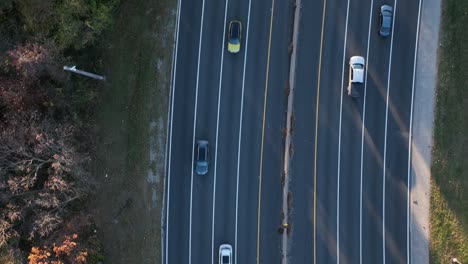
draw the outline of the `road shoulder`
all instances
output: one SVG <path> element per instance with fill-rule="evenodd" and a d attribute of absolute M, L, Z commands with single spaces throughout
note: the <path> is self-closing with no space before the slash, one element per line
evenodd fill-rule
<path fill-rule="evenodd" d="M 441 0 L 423 0 L 421 10 L 421 18 L 419 28 L 419 37 L 416 70 L 416 77 L 414 91 L 414 98 L 412 132 L 411 166 L 410 203 L 410 233 L 411 263 L 429 263 L 429 219 L 430 197 L 430 188 L 433 139 L 434 116 L 437 75 L 438 51 L 441 6 Z"/>

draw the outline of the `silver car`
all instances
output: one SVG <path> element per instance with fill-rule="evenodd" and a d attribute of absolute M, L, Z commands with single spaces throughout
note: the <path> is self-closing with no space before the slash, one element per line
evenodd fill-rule
<path fill-rule="evenodd" d="M 232 246 L 228 244 L 221 244 L 219 248 L 219 264 L 232 264 Z"/>
<path fill-rule="evenodd" d="M 198 175 L 204 175 L 208 173 L 209 157 L 209 144 L 207 140 L 199 140 L 197 141 L 196 152 L 196 161 L 195 170 Z"/>
<path fill-rule="evenodd" d="M 383 36 L 384 37 L 388 37 L 391 33 L 392 22 L 393 14 L 393 9 L 391 6 L 387 5 L 382 5 L 380 9 L 379 20 L 379 35 Z"/>

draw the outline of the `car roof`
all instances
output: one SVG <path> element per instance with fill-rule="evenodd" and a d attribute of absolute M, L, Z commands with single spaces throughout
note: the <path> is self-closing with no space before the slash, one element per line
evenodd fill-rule
<path fill-rule="evenodd" d="M 383 27 L 385 31 L 389 31 L 389 30 L 391 26 L 391 21 L 390 17 L 384 17 L 382 21 L 382 29 Z"/>
<path fill-rule="evenodd" d="M 363 57 L 359 56 L 354 56 L 350 58 L 350 60 L 349 64 L 353 71 L 353 82 L 361 82 L 361 84 L 364 80 L 364 76 L 365 60 Z M 356 64 L 358 64 L 362 65 L 362 69 L 357 69 L 354 67 L 352 67 Z"/>
<path fill-rule="evenodd" d="M 391 16 L 383 16 L 382 23 L 382 27 L 386 29 L 387 30 L 389 30 L 391 26 Z"/>
<path fill-rule="evenodd" d="M 362 83 L 364 80 L 364 70 L 360 69 L 355 69 L 357 70 L 354 70 L 353 80 L 354 82 L 358 82 Z"/>

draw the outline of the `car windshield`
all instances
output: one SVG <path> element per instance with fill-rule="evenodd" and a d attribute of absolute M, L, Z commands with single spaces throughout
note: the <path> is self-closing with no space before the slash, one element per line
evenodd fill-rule
<path fill-rule="evenodd" d="M 222 259 L 222 263 L 225 264 L 229 264 L 229 256 L 223 256 Z"/>
<path fill-rule="evenodd" d="M 362 64 L 354 64 L 353 67 L 355 69 L 363 69 L 364 68 Z"/>

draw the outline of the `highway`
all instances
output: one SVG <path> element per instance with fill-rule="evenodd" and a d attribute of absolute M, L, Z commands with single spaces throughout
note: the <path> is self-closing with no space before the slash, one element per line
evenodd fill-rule
<path fill-rule="evenodd" d="M 293 148 L 290 171 L 291 215 L 288 258 L 290 263 L 408 263 L 410 254 L 408 220 L 410 215 L 408 198 L 410 135 L 416 45 L 421 1 L 341 0 L 302 1 L 294 98 Z M 233 246 L 233 263 L 278 263 L 281 259 L 279 227 L 281 222 L 283 160 L 286 111 L 294 6 L 293 1 L 257 0 L 179 0 L 169 118 L 166 176 L 163 262 L 167 264 L 186 263 L 218 263 L 218 246 L 225 243 Z M 348 60 L 354 54 L 366 58 L 366 74 L 359 98 L 348 97 L 345 90 L 348 83 Z M 195 144 L 200 138 L 210 142 L 210 161 L 208 175 L 198 175 L 194 172 Z M 383 38 L 377 34 L 378 10 L 383 3 L 394 7 L 393 32 L 389 38 Z M 237 55 L 227 52 L 227 33 L 229 22 L 234 19 L 242 22 L 241 50 Z"/>

